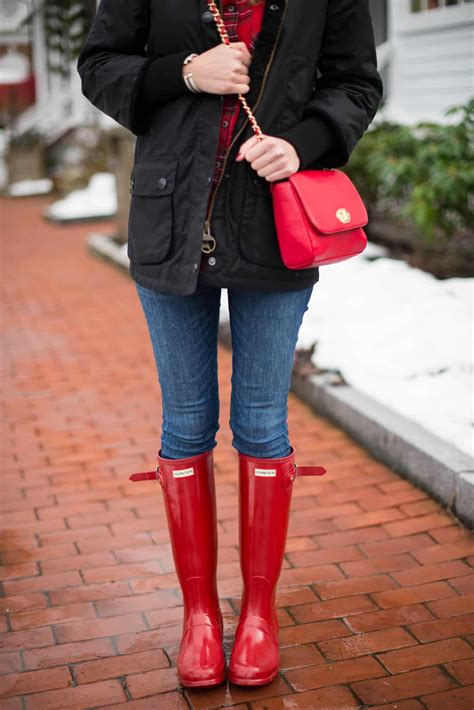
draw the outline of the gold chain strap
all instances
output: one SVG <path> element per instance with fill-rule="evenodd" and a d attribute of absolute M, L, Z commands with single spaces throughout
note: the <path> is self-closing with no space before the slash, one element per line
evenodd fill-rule
<path fill-rule="evenodd" d="M 230 40 L 220 13 L 218 8 L 215 3 L 210 0 L 208 0 L 208 5 L 216 23 L 219 34 L 224 44 L 228 45 L 230 44 Z M 247 114 L 253 130 L 259 141 L 264 139 L 263 133 L 254 116 L 245 98 L 242 94 L 238 94 L 238 97 L 242 104 L 244 109 Z"/>

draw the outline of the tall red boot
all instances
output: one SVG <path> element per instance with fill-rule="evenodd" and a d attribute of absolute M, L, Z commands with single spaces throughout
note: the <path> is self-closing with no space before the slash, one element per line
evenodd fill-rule
<path fill-rule="evenodd" d="M 278 634 L 279 630 L 275 602 L 277 581 L 280 575 L 286 542 L 293 483 L 296 477 L 302 475 L 323 475 L 327 470 L 320 466 L 298 466 L 294 463 L 295 451 L 291 445 L 291 453 L 285 457 L 270 459 L 257 458 L 238 453 L 239 463 L 240 501 L 240 559 L 244 585 L 240 618 L 230 661 L 228 677 L 231 682 L 240 685 L 254 686 L 268 684 L 277 676 L 280 662 Z"/>
<path fill-rule="evenodd" d="M 156 472 L 134 474 L 129 478 L 134 481 L 141 480 L 158 479 L 162 487 L 174 560 L 184 600 L 183 635 L 177 662 L 178 675 L 181 683 L 188 687 L 205 687 L 219 684 L 225 680 L 225 659 L 222 646 L 222 617 L 219 606 L 216 581 L 217 555 L 217 534 L 216 507 L 212 449 L 195 456 L 179 459 L 169 459 L 161 457 L 161 449 L 157 456 L 158 467 Z"/>

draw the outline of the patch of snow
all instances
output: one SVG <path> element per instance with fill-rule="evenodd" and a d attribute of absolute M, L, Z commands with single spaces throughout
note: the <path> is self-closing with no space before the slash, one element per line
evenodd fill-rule
<path fill-rule="evenodd" d="M 30 76 L 30 63 L 26 55 L 10 47 L 9 46 L 6 53 L 0 57 L 0 85 L 16 84 L 24 81 Z"/>
<path fill-rule="evenodd" d="M 126 242 L 121 245 L 120 244 L 119 251 L 120 255 L 123 259 L 127 259 L 128 261 L 128 243 Z"/>
<path fill-rule="evenodd" d="M 21 32 L 21 27 L 27 18 L 30 11 L 29 3 L 18 2 L 18 0 L 3 0 L 1 10 L 2 32 L 3 34 Z"/>
<path fill-rule="evenodd" d="M 473 378 L 473 310 L 474 278 L 453 278 L 441 280 L 400 260 L 384 257 L 378 246 L 370 243 L 362 255 L 338 263 L 320 267 L 320 278 L 314 289 L 300 329 L 297 347 L 308 348 L 317 340 L 313 363 L 322 368 L 338 368 L 348 383 L 423 426 L 472 456 L 474 417 L 472 406 Z M 229 320 L 228 304 L 223 302 L 222 319 Z"/>
<path fill-rule="evenodd" d="M 93 251 L 106 257 L 113 262 L 118 264 L 128 269 L 129 267 L 129 260 L 127 252 L 127 243 L 119 245 L 113 238 L 108 235 L 97 233 L 92 233 L 88 239 L 88 244 L 92 249 Z"/>
<path fill-rule="evenodd" d="M 53 189 L 53 181 L 47 177 L 42 179 L 30 179 L 18 181 L 9 185 L 7 191 L 10 196 L 21 197 L 45 194 L 48 194 Z"/>
<path fill-rule="evenodd" d="M 116 129 L 119 127 L 119 124 L 111 117 L 101 112 L 98 117 L 100 128 L 105 131 L 108 131 Z"/>
<path fill-rule="evenodd" d="M 365 249 L 363 253 L 364 257 L 369 260 L 381 257 L 389 257 L 389 252 L 387 248 L 381 245 L 379 245 L 369 241 L 367 244 Z"/>
<path fill-rule="evenodd" d="M 91 178 L 87 187 L 72 192 L 64 198 L 53 203 L 47 207 L 44 213 L 48 218 L 59 221 L 69 221 L 81 219 L 106 218 L 114 216 L 117 210 L 116 180 L 112 173 L 96 173 Z"/>

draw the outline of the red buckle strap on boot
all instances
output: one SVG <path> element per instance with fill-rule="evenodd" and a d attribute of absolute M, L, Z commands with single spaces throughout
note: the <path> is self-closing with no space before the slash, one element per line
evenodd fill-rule
<path fill-rule="evenodd" d="M 217 526 L 213 458 L 213 449 L 198 455 L 180 459 L 166 459 L 157 453 L 158 466 L 156 471 L 136 473 L 129 477 L 133 481 L 158 480 L 162 487 L 175 568 L 183 595 L 184 605 L 183 631 L 177 663 L 179 681 L 186 687 L 206 687 L 216 685 L 225 680 L 225 660 L 222 644 L 223 627 L 216 582 L 217 560 Z"/>
<path fill-rule="evenodd" d="M 291 452 L 288 456 L 274 459 L 253 457 L 239 453 L 240 560 L 244 585 L 240 617 L 230 661 L 228 678 L 231 682 L 239 685 L 254 686 L 264 685 L 274 680 L 278 673 L 280 661 L 278 634 L 279 630 L 275 602 L 277 582 L 281 571 L 286 542 L 293 483 L 298 476 L 321 476 L 327 472 L 323 466 L 298 466 L 294 463 L 295 451 L 291 445 Z"/>
<path fill-rule="evenodd" d="M 295 465 L 296 476 L 323 476 L 327 471 L 324 467 L 320 466 L 299 465 Z M 135 473 L 128 478 L 134 482 L 148 480 L 159 480 L 159 473 L 157 469 L 155 471 Z"/>
<path fill-rule="evenodd" d="M 324 475 L 328 470 L 321 466 L 295 465 L 296 472 L 296 476 L 320 476 Z"/>
<path fill-rule="evenodd" d="M 135 473 L 130 476 L 129 479 L 134 482 L 148 480 L 159 480 L 158 470 L 155 471 Z"/>

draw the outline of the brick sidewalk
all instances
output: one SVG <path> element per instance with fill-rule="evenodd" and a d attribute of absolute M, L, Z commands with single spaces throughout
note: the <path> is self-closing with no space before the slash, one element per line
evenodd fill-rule
<path fill-rule="evenodd" d="M 291 396 L 289 425 L 300 463 L 326 464 L 329 474 L 323 479 L 303 479 L 296 483 L 288 545 L 278 600 L 281 628 L 282 672 L 272 685 L 252 690 L 233 687 L 183 693 L 177 683 L 175 663 L 182 611 L 169 546 L 160 489 L 154 483 L 134 485 L 126 481 L 130 472 L 153 466 L 160 433 L 159 391 L 143 316 L 131 280 L 87 254 L 84 241 L 92 226 L 58 227 L 41 221 L 40 210 L 47 200 L 35 198 L 1 203 L 7 233 L 4 251 L 4 403 L 2 529 L 3 591 L 0 620 L 3 642 L 0 658 L 1 710 L 33 710 L 128 707 L 132 710 L 202 708 L 350 710 L 365 707 L 405 710 L 473 710 L 474 682 L 473 543 L 466 532 L 428 496 L 391 472 L 351 439 Z M 237 543 L 236 457 L 228 425 L 230 353 L 220 350 L 221 424 L 216 450 L 220 539 L 219 581 L 226 628 L 226 651 L 230 649 L 240 590 Z"/>

